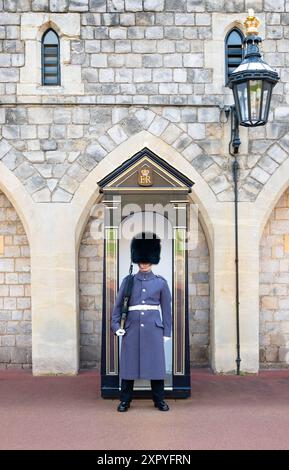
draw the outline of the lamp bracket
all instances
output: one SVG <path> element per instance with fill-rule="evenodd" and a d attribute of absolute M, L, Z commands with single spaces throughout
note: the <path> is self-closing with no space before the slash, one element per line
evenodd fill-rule
<path fill-rule="evenodd" d="M 229 153 L 233 156 L 239 153 L 239 148 L 241 144 L 241 142 L 239 134 L 239 122 L 235 106 L 231 104 L 230 108 L 231 120 L 231 137 L 229 145 Z"/>

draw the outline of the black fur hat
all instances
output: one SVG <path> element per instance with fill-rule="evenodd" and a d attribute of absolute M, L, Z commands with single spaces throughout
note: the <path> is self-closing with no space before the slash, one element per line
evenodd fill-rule
<path fill-rule="evenodd" d="M 133 237 L 131 244 L 131 256 L 132 262 L 137 264 L 141 262 L 145 263 L 158 264 L 160 260 L 160 256 L 161 246 L 159 237 L 155 233 L 147 232 L 142 232 Z"/>

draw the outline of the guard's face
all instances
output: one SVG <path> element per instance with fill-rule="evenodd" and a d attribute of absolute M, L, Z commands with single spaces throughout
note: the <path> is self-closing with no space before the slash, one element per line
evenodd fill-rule
<path fill-rule="evenodd" d="M 150 263 L 138 263 L 139 269 L 142 271 L 150 271 L 152 264 Z"/>

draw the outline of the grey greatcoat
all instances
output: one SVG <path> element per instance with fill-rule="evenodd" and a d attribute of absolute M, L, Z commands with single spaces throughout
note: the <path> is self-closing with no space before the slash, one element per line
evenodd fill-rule
<path fill-rule="evenodd" d="M 132 291 L 129 303 L 129 306 L 138 305 L 161 305 L 162 319 L 159 310 L 129 310 L 125 325 L 125 334 L 122 338 L 122 342 L 120 364 L 120 377 L 123 379 L 150 379 L 159 380 L 165 378 L 165 371 L 164 336 L 171 337 L 171 293 L 167 282 L 162 276 L 156 275 L 151 271 L 146 273 L 139 271 L 134 276 Z M 114 334 L 120 327 L 121 307 L 121 303 L 123 296 L 126 277 L 125 276 L 118 292 L 113 310 L 111 327 Z"/>

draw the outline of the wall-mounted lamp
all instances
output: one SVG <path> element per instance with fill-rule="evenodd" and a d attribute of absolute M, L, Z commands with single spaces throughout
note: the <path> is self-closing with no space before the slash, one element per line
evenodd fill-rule
<path fill-rule="evenodd" d="M 258 35 L 258 30 L 260 23 L 259 19 L 255 16 L 253 9 L 248 9 L 248 16 L 244 22 L 246 30 L 246 36 L 244 40 L 245 54 L 244 58 L 240 65 L 233 71 L 229 78 L 228 84 L 233 92 L 235 105 L 227 108 L 227 113 L 230 109 L 232 117 L 232 125 L 231 144 L 233 148 L 233 153 L 237 154 L 240 145 L 239 132 L 239 125 L 247 127 L 254 127 L 267 124 L 272 93 L 274 87 L 280 78 L 277 73 L 263 60 L 259 48 L 259 43 L 263 40 Z"/>
<path fill-rule="evenodd" d="M 248 16 L 244 22 L 246 30 L 246 36 L 244 40 L 245 56 L 241 63 L 232 73 L 229 78 L 228 83 L 229 87 L 233 90 L 234 102 L 234 106 L 225 106 L 224 110 L 227 117 L 231 114 L 231 138 L 229 146 L 229 152 L 234 158 L 232 165 L 232 172 L 234 187 L 234 205 L 235 209 L 234 213 L 235 223 L 235 251 L 236 317 L 236 347 L 237 355 L 236 359 L 237 371 L 238 376 L 240 373 L 240 365 L 241 361 L 240 350 L 240 328 L 239 305 L 239 254 L 238 231 L 238 188 L 239 166 L 237 156 L 241 142 L 239 135 L 239 125 L 247 127 L 255 127 L 267 124 L 270 107 L 272 91 L 279 79 L 278 75 L 267 63 L 263 61 L 259 49 L 259 44 L 262 40 L 258 35 L 258 30 L 260 23 L 259 19 L 255 17 L 253 9 L 249 9 Z"/>

